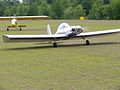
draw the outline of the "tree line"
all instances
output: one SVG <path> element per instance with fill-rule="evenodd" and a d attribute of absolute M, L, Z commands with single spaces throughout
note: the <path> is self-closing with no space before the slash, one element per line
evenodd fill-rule
<path fill-rule="evenodd" d="M 88 19 L 92 19 L 101 20 L 101 19 L 108 20 L 116 20 L 120 19 L 120 0 L 23 0 L 23 2 L 21 3 L 15 0 L 11 1 L 12 0 L 3 0 L 5 1 L 0 1 L 0 16 L 13 16 L 15 13 L 18 16 L 30 16 L 45 15 L 49 16 L 53 19 L 79 19 L 79 17 L 84 17 Z"/>

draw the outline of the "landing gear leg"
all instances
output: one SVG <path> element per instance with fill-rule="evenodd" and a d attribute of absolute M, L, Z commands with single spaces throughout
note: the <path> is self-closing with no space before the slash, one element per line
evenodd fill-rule
<path fill-rule="evenodd" d="M 58 47 L 58 46 L 57 42 L 54 42 L 53 45 L 53 47 Z"/>
<path fill-rule="evenodd" d="M 85 40 L 84 36 L 83 39 L 86 43 L 85 45 L 90 45 L 90 41 L 89 40 Z"/>

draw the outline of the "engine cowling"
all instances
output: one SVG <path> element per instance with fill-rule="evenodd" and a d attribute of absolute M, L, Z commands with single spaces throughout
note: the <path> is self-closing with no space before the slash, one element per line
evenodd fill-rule
<path fill-rule="evenodd" d="M 71 29 L 71 33 L 67 36 L 70 38 L 76 36 L 78 34 L 82 33 L 84 29 L 82 28 L 80 27 L 82 26 L 72 26 Z"/>
<path fill-rule="evenodd" d="M 84 29 L 82 28 L 80 27 L 82 26 L 73 26 L 71 32 L 72 30 L 72 34 L 73 33 L 76 35 L 82 33 Z"/>

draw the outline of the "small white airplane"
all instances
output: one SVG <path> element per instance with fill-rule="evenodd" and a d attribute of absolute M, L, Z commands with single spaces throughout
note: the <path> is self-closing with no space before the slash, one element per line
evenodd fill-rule
<path fill-rule="evenodd" d="M 15 28 L 20 30 L 21 32 L 22 28 L 22 27 L 26 27 L 26 25 L 18 25 L 18 22 L 16 21 L 21 20 L 47 20 L 51 18 L 48 16 L 10 16 L 8 17 L 0 17 L 0 20 L 11 20 L 11 25 L 7 26 L 7 31 L 11 30 L 9 29 L 11 28 Z"/>
<path fill-rule="evenodd" d="M 77 37 L 77 39 L 79 38 L 85 40 L 87 46 L 88 45 L 90 44 L 89 40 L 84 39 L 86 38 L 95 36 L 108 35 L 106 34 L 120 33 L 120 29 L 106 30 L 102 31 L 88 32 L 83 33 L 84 29 L 80 26 L 70 26 L 70 25 L 66 23 L 61 23 L 63 24 L 60 24 L 58 28 L 56 33 L 54 34 L 51 33 L 51 29 L 49 24 L 47 27 L 47 31 L 48 35 L 3 35 L 3 38 L 4 42 L 49 42 L 53 44 L 53 47 L 58 47 L 58 41 L 61 40 L 76 39 Z"/>

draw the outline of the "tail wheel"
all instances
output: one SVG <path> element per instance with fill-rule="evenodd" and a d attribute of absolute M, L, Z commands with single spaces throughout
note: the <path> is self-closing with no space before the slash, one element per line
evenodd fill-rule
<path fill-rule="evenodd" d="M 53 45 L 53 47 L 58 47 L 58 46 L 57 42 L 54 42 Z"/>
<path fill-rule="evenodd" d="M 90 44 L 89 40 L 86 40 L 86 45 L 90 45 Z"/>

